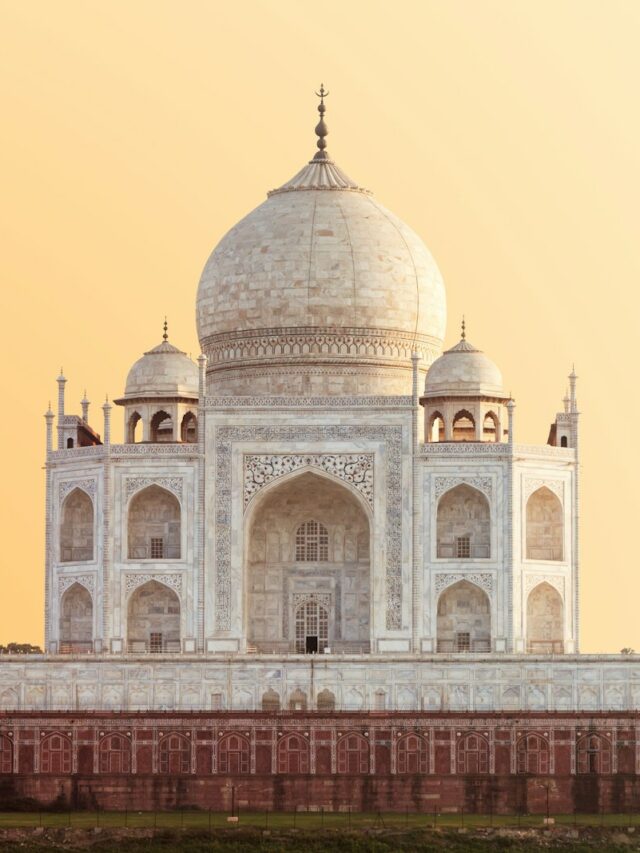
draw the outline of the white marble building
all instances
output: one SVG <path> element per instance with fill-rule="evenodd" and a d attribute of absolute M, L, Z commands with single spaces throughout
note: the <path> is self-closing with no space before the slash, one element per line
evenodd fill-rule
<path fill-rule="evenodd" d="M 434 260 L 419 236 L 336 166 L 326 153 L 324 107 L 321 102 L 316 156 L 224 236 L 205 265 L 196 299 L 201 355 L 196 364 L 165 338 L 131 367 L 121 399 L 126 443 L 111 443 L 111 404 L 103 405 L 102 440 L 88 424 L 88 402 L 83 400 L 81 417 L 66 414 L 64 376 L 58 377 L 58 413 L 47 412 L 46 652 L 42 672 L 94 672 L 93 704 L 107 706 L 102 690 L 108 674 L 138 672 L 139 703 L 118 686 L 117 707 L 157 706 L 157 667 L 169 655 L 168 669 L 200 683 L 186 706 L 236 705 L 234 680 L 248 678 L 242 707 L 258 706 L 270 684 L 284 704 L 296 689 L 314 706 L 308 671 L 321 670 L 338 703 L 348 705 L 340 685 L 355 679 L 363 707 L 373 705 L 373 687 L 386 694 L 385 707 L 411 700 L 416 707 L 451 707 L 449 674 L 465 669 L 458 693 L 460 708 L 478 706 L 473 673 L 493 672 L 489 707 L 503 707 L 502 688 L 527 708 L 526 663 L 545 673 L 537 707 L 558 707 L 552 690 L 559 659 L 572 682 L 561 704 L 579 708 L 578 416 L 575 376 L 545 445 L 516 444 L 517 417 L 497 366 L 465 338 L 443 354 L 446 314 L 444 284 Z M 614 658 L 597 664 L 598 698 L 589 700 L 604 708 L 609 667 L 619 682 L 622 663 Z M 428 696 L 418 674 L 426 667 L 449 686 Z M 216 690 L 201 687 L 216 666 L 234 675 L 212 676 Z M 173 706 L 184 704 L 175 680 Z M 57 704 L 45 683 L 45 703 Z M 11 683 L 11 669 L 7 665 L 0 677 Z"/>

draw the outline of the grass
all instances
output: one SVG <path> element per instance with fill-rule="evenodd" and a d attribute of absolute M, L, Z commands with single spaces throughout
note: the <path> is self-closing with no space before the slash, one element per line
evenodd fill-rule
<path fill-rule="evenodd" d="M 0 812 L 0 828 L 65 828 L 92 829 L 96 827 L 115 829 L 119 828 L 204 831 L 226 829 L 232 831 L 246 829 L 284 831 L 295 829 L 304 832 L 323 830 L 341 831 L 450 829 L 513 828 L 544 828 L 544 815 L 502 815 L 410 813 L 286 812 L 240 812 L 237 823 L 228 822 L 228 813 L 187 810 L 149 812 L 129 811 L 66 811 Z M 579 814 L 554 815 L 555 826 L 625 828 L 633 826 L 640 827 L 640 814 Z"/>

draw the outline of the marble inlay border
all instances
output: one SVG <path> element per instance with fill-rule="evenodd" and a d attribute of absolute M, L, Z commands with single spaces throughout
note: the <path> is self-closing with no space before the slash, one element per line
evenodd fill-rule
<path fill-rule="evenodd" d="M 306 468 L 315 468 L 330 474 L 350 484 L 362 495 L 370 507 L 373 508 L 374 490 L 374 454 L 245 454 L 243 467 L 244 471 L 244 505 L 245 509 L 256 494 L 266 485 L 289 473 Z"/>
<path fill-rule="evenodd" d="M 77 488 L 87 493 L 92 499 L 95 497 L 96 489 L 96 478 L 91 478 L 89 479 L 82 479 L 59 482 L 59 499 L 61 503 L 70 492 Z"/>
<path fill-rule="evenodd" d="M 351 442 L 360 440 L 381 441 L 385 442 L 386 472 L 386 517 L 385 521 L 386 549 L 385 591 L 386 595 L 386 629 L 399 630 L 402 626 L 402 426 L 369 426 L 333 425 L 300 427 L 296 426 L 269 426 L 221 426 L 216 431 L 215 461 L 216 465 L 215 512 L 216 567 L 215 582 L 215 610 L 216 628 L 221 631 L 230 630 L 231 580 L 231 532 L 232 450 L 234 442 L 317 442 L 340 441 Z"/>
<path fill-rule="evenodd" d="M 559 592 L 564 600 L 565 594 L 565 578 L 558 575 L 547 575 L 527 574 L 525 578 L 525 597 L 528 597 L 529 593 L 537 586 L 542 583 L 547 583 Z"/>
<path fill-rule="evenodd" d="M 64 592 L 76 583 L 77 583 L 86 588 L 91 594 L 93 596 L 95 589 L 95 576 L 92 574 L 82 574 L 80 575 L 63 575 L 58 578 L 58 585 L 60 597 L 64 594 Z"/>
<path fill-rule="evenodd" d="M 436 573 L 434 580 L 434 588 L 437 595 L 448 587 L 461 580 L 465 580 L 478 586 L 490 593 L 494 590 L 494 578 L 492 573 L 484 572 L 469 573 L 455 572 L 450 573 Z"/>
<path fill-rule="evenodd" d="M 156 485 L 171 492 L 181 500 L 183 492 L 183 477 L 125 477 L 125 496 L 127 500 L 135 493 L 151 485 Z"/>
<path fill-rule="evenodd" d="M 493 489 L 492 477 L 454 476 L 436 476 L 434 479 L 434 498 L 436 502 L 446 492 L 458 485 L 465 484 L 480 490 L 491 502 Z"/>
<path fill-rule="evenodd" d="M 524 486 L 524 498 L 526 503 L 532 494 L 540 488 L 546 487 L 558 497 L 561 503 L 564 504 L 564 481 L 555 479 L 541 478 L 526 478 Z"/>
<path fill-rule="evenodd" d="M 125 576 L 125 588 L 127 593 L 131 593 L 132 591 L 150 581 L 156 581 L 172 589 L 180 595 L 182 591 L 182 574 L 176 573 L 167 574 L 157 573 L 127 573 Z"/>

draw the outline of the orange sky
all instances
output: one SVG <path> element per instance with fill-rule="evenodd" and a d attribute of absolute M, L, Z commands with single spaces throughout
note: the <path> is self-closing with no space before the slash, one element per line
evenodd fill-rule
<path fill-rule="evenodd" d="M 582 419 L 582 650 L 613 651 L 640 644 L 636 599 L 640 586 L 633 543 L 640 510 L 636 481 L 640 455 L 631 427 L 640 420 L 640 397 L 635 388 L 640 300 L 640 119 L 638 109 L 640 2 L 589 0 L 361 0 L 311 2 L 131 0 L 0 0 L 0 256 L 4 416 L 2 422 L 0 641 L 42 641 L 44 505 L 44 413 L 61 364 L 68 377 L 68 410 L 77 411 L 85 386 L 93 403 L 94 426 L 102 433 L 100 405 L 105 395 L 120 395 L 130 363 L 160 339 L 163 316 L 169 315 L 171 339 L 195 356 L 198 350 L 194 319 L 195 292 L 202 266 L 212 248 L 229 227 L 302 166 L 314 151 L 315 89 L 323 80 L 328 88 L 329 150 L 343 168 L 416 230 L 433 251 L 447 284 L 450 344 L 456 341 L 460 314 L 466 313 L 469 337 L 498 363 L 517 401 L 516 439 L 542 443 L 561 400 L 572 361 L 576 363 Z M 114 440 L 123 434 L 118 409 Z"/>

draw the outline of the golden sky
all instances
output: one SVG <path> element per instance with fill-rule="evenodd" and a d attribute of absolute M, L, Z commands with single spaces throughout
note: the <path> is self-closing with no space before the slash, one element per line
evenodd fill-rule
<path fill-rule="evenodd" d="M 160 340 L 164 315 L 169 315 L 171 340 L 196 357 L 195 294 L 200 272 L 211 249 L 233 224 L 300 168 L 313 153 L 316 100 L 312 94 L 322 80 L 328 88 L 329 150 L 343 169 L 416 230 L 435 255 L 446 282 L 449 312 L 448 345 L 457 341 L 459 316 L 466 313 L 468 338 L 497 361 L 516 400 L 516 441 L 544 443 L 575 360 L 582 420 L 582 651 L 640 650 L 640 567 L 634 542 L 640 519 L 640 450 L 633 433 L 640 416 L 637 382 L 640 303 L 640 113 L 640 3 L 635 0 L 321 0 L 236 0 L 232 3 L 198 0 L 0 0 L 0 260 L 3 380 L 0 601 L 0 641 L 42 641 L 45 411 L 62 364 L 67 376 L 67 411 L 77 412 L 85 386 L 93 403 L 93 425 L 101 433 L 104 393 L 118 397 L 132 361 Z M 115 441 L 122 437 L 122 410 L 115 409 Z"/>

